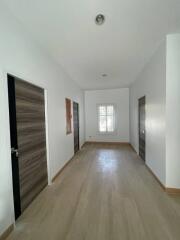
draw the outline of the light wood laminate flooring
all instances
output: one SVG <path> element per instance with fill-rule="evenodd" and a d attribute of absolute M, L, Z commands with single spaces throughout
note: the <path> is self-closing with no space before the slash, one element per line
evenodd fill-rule
<path fill-rule="evenodd" d="M 40 194 L 26 210 L 16 223 L 16 227 L 13 233 L 9 236 L 8 240 L 180 240 L 180 196 L 168 196 L 147 169 L 142 161 L 128 144 L 92 144 L 86 144 L 81 151 L 76 154 L 72 161 L 63 171 L 53 184 L 44 189 Z"/>

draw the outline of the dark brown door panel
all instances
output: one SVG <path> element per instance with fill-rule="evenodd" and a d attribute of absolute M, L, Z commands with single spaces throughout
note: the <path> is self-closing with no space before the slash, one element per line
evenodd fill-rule
<path fill-rule="evenodd" d="M 74 152 L 75 154 L 78 150 L 79 152 L 79 104 L 75 102 L 73 102 L 73 118 L 74 134 Z"/>
<path fill-rule="evenodd" d="M 20 214 L 32 201 L 48 183 L 47 172 L 46 147 L 45 118 L 45 111 L 44 90 L 41 88 L 31 84 L 12 76 L 8 76 L 9 98 L 9 103 L 11 132 L 11 147 L 17 151 L 16 159 L 14 161 L 13 158 L 15 158 L 14 153 L 12 155 L 12 160 L 14 165 L 18 165 L 18 168 L 12 168 L 13 176 L 13 184 L 14 186 L 14 181 L 18 183 L 14 190 L 14 198 L 19 199 L 19 203 L 15 202 L 15 213 L 18 205 L 19 210 L 16 215 L 16 219 Z M 16 124 L 12 125 L 13 118 Z M 14 99 L 10 96 L 14 94 Z M 12 111 L 12 106 L 14 107 L 14 111 Z M 12 133 L 16 131 L 16 134 Z M 17 190 L 18 186 L 20 188 Z M 11 129 L 14 128 L 15 130 Z"/>
<path fill-rule="evenodd" d="M 145 152 L 146 146 L 146 136 L 145 119 L 146 118 L 145 107 L 146 101 L 145 96 L 141 98 L 138 101 L 138 119 L 139 135 L 139 154 L 141 158 L 145 161 L 146 155 L 146 150 Z"/>

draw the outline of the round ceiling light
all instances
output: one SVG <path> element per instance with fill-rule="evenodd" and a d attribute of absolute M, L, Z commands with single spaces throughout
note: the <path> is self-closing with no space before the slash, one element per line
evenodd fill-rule
<path fill-rule="evenodd" d="M 95 23 L 98 25 L 102 25 L 105 21 L 105 16 L 102 14 L 98 14 L 95 19 Z"/>

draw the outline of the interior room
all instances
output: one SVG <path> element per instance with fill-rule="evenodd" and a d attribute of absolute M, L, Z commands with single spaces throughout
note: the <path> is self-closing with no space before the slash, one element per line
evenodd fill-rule
<path fill-rule="evenodd" d="M 113 0 L 109 1 L 81 0 L 76 1 L 70 0 L 53 1 L 43 0 L 0 0 L 0 181 L 0 240 L 35 240 L 39 239 L 68 240 L 180 240 L 180 232 L 180 106 L 180 0 L 174 0 Z"/>

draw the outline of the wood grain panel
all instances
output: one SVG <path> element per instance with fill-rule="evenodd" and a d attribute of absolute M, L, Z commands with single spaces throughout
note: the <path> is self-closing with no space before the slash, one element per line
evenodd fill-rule
<path fill-rule="evenodd" d="M 15 82 L 16 102 L 16 107 L 17 129 L 18 142 L 19 160 L 20 189 L 21 207 L 22 212 L 32 201 L 37 195 L 47 184 L 47 171 L 46 148 L 45 121 L 44 90 L 38 87 L 18 79 L 17 78 Z"/>

